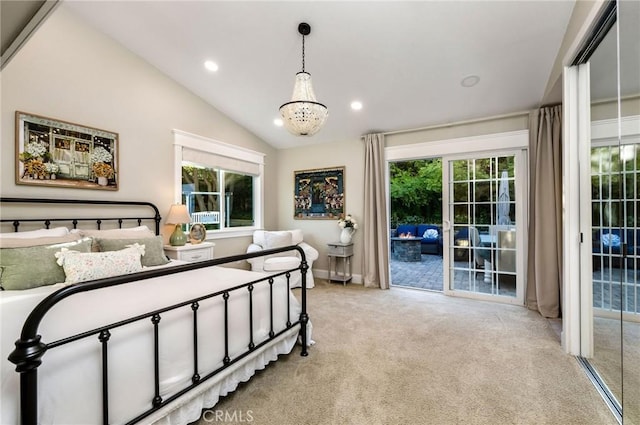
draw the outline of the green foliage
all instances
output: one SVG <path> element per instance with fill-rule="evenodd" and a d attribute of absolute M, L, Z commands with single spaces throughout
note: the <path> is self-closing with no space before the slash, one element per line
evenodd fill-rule
<path fill-rule="evenodd" d="M 440 158 L 419 160 L 390 163 L 390 186 L 391 218 L 392 226 L 404 223 L 414 224 L 427 223 L 440 223 L 442 219 L 442 162 Z"/>

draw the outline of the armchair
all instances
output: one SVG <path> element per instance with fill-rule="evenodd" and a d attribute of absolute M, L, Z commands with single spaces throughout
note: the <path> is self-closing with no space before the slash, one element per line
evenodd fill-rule
<path fill-rule="evenodd" d="M 253 233 L 253 243 L 248 246 L 246 253 L 258 252 L 267 249 L 271 249 L 293 245 L 297 245 L 303 249 L 309 267 L 306 276 L 306 280 L 307 288 L 314 288 L 314 280 L 312 272 L 312 267 L 313 261 L 317 260 L 319 255 L 318 251 L 303 241 L 303 234 L 301 230 L 297 229 L 295 230 L 281 231 L 270 231 L 258 230 Z M 258 257 L 246 260 L 250 263 L 252 271 L 269 272 L 281 271 L 297 267 L 300 263 L 300 256 L 298 251 L 292 251 L 265 257 Z M 300 271 L 295 271 L 291 277 L 291 287 L 301 287 L 301 280 Z"/>

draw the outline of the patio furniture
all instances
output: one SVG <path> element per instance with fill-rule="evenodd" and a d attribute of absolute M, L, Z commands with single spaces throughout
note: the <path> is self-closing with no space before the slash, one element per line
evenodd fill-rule
<path fill-rule="evenodd" d="M 416 237 L 408 237 L 392 237 L 391 239 L 393 247 L 392 254 L 392 259 L 405 262 L 421 262 L 421 244 L 422 238 Z"/>
<path fill-rule="evenodd" d="M 442 239 L 442 232 L 440 226 L 429 224 L 421 224 L 417 225 L 413 224 L 402 224 L 397 227 L 394 237 L 395 236 L 399 237 L 403 235 L 418 238 L 420 239 L 420 250 L 421 254 L 427 254 L 442 255 L 442 248 L 443 244 Z"/>

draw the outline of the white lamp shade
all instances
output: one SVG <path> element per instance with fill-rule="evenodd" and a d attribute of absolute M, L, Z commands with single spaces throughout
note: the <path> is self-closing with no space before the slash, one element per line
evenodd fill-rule
<path fill-rule="evenodd" d="M 280 107 L 280 111 L 285 128 L 291 133 L 298 136 L 310 136 L 316 133 L 324 124 L 328 115 L 327 107 L 317 101 L 312 86 L 311 75 L 305 71 L 297 73 L 291 101 L 284 104 Z"/>
<path fill-rule="evenodd" d="M 189 214 L 186 206 L 181 204 L 173 204 L 170 209 L 168 215 L 166 219 L 166 224 L 182 224 L 191 222 L 191 218 Z"/>

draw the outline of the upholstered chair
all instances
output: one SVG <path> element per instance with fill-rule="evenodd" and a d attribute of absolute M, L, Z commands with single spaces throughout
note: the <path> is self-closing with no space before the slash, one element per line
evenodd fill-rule
<path fill-rule="evenodd" d="M 318 251 L 303 241 L 303 234 L 301 230 L 297 229 L 296 230 L 276 231 L 270 231 L 258 230 L 253 233 L 253 242 L 247 249 L 247 253 L 258 252 L 264 250 L 296 245 L 303 249 L 309 267 L 306 276 L 306 283 L 307 288 L 314 288 L 314 280 L 312 272 L 312 267 L 313 261 L 317 260 L 319 255 Z M 247 260 L 250 263 L 252 271 L 269 272 L 276 272 L 294 268 L 300 265 L 300 253 L 296 250 L 276 254 L 269 256 L 252 258 Z M 301 287 L 301 277 L 298 270 L 291 275 L 291 287 Z"/>

